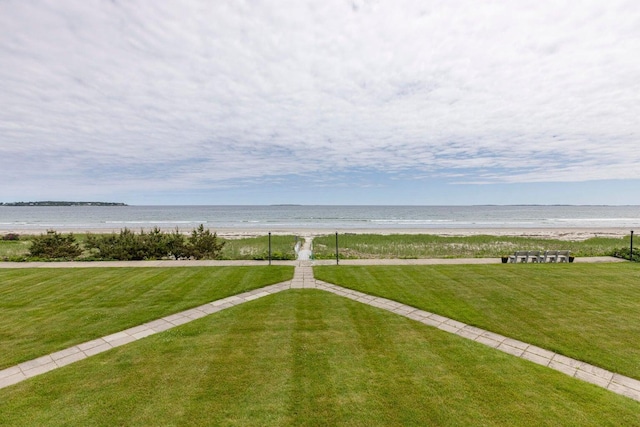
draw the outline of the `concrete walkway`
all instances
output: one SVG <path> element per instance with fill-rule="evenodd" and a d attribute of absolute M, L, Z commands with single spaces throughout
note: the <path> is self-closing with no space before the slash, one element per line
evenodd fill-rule
<path fill-rule="evenodd" d="M 156 260 L 152 261 L 97 261 L 85 262 L 81 261 L 59 262 L 0 262 L 0 269 L 7 268 L 94 268 L 117 267 L 202 267 L 225 266 L 262 266 L 267 265 L 269 261 L 237 260 Z M 466 264 L 501 264 L 501 258 L 430 258 L 428 259 L 340 259 L 339 265 L 430 265 L 453 264 L 457 265 Z M 604 256 L 606 257 L 584 257 L 576 258 L 574 263 L 603 263 L 630 262 L 619 258 Z M 305 244 L 299 252 L 299 261 L 272 261 L 272 265 L 280 265 L 299 266 L 301 261 L 307 261 L 311 253 Z M 314 260 L 312 265 L 336 265 L 335 258 L 326 260 Z M 309 252 L 301 256 L 300 253 L 308 250 Z"/>
<path fill-rule="evenodd" d="M 323 290 L 359 302 L 383 309 L 473 341 L 486 345 L 495 349 L 530 361 L 604 388 L 618 394 L 640 401 L 640 381 L 519 341 L 428 312 L 391 300 L 373 296 L 314 279 L 312 262 L 300 262 L 296 269 L 292 280 L 229 297 L 159 319 L 62 350 L 0 371 L 0 389 L 83 359 L 189 322 L 227 308 L 286 290 L 306 288 Z"/>
<path fill-rule="evenodd" d="M 309 261 L 312 256 L 312 252 L 311 248 L 313 239 L 313 235 L 303 235 L 302 238 L 304 243 L 301 248 L 298 252 L 298 261 Z"/>

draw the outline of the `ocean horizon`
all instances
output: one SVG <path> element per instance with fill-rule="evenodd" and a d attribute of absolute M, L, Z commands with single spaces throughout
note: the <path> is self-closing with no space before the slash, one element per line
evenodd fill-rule
<path fill-rule="evenodd" d="M 394 229 L 422 229 L 426 230 L 463 228 L 467 229 L 552 228 L 619 228 L 640 229 L 640 205 L 476 205 L 429 206 L 413 205 L 320 205 L 274 204 L 270 205 L 170 205 L 82 206 L 0 206 L 0 229 L 7 231 L 33 231 L 54 229 L 77 230 L 149 229 L 155 227 L 189 230 L 202 224 L 211 230 L 221 229 L 256 230 L 275 229 L 284 230 L 309 229 L 347 231 L 351 229 Z"/>

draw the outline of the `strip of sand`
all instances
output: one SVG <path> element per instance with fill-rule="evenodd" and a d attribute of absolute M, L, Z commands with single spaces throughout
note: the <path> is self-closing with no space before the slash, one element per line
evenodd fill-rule
<path fill-rule="evenodd" d="M 342 229 L 324 229 L 311 227 L 305 228 L 274 227 L 275 228 L 232 228 L 210 229 L 221 237 L 231 239 L 264 236 L 269 234 L 276 235 L 292 235 L 313 237 L 324 235 L 353 233 L 354 234 L 378 234 L 382 235 L 405 234 L 425 234 L 445 236 L 470 236 L 483 235 L 546 238 L 573 241 L 580 241 L 595 237 L 611 237 L 618 238 L 630 235 L 630 230 L 625 228 L 604 227 L 592 228 L 573 228 L 569 227 L 557 228 L 419 228 L 364 228 Z M 121 228 L 93 228 L 89 229 L 75 228 L 60 228 L 55 230 L 60 233 L 93 233 L 97 234 L 104 233 L 120 232 Z M 34 235 L 43 234 L 47 230 L 37 229 L 0 229 L 0 235 L 11 233 L 16 233 L 24 235 Z M 160 228 L 167 233 L 176 230 L 172 228 Z M 187 228 L 178 230 L 186 234 L 193 230 Z M 141 229 L 131 229 L 136 233 Z M 144 228 L 146 232 L 152 228 Z"/>

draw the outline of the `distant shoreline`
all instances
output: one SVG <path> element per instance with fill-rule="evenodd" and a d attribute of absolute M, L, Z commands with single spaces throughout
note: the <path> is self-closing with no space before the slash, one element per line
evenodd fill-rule
<path fill-rule="evenodd" d="M 36 202 L 20 202 L 0 203 L 0 206 L 10 206 L 14 207 L 33 206 L 129 206 L 125 203 L 113 202 L 83 202 L 61 201 L 38 201 Z"/>

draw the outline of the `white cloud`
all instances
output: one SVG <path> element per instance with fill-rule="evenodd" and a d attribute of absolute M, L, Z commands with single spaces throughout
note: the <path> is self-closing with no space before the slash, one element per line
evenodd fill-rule
<path fill-rule="evenodd" d="M 368 169 L 417 177 L 448 177 L 453 182 L 485 182 L 584 181 L 594 179 L 640 179 L 640 120 L 640 7 L 633 1 L 546 2 L 404 1 L 215 1 L 102 1 L 6 0 L 0 4 L 0 89 L 4 106 L 0 111 L 0 180 L 20 178 L 24 185 L 101 186 L 106 191 L 121 189 L 202 188 L 231 185 L 234 180 L 273 179 L 293 172 L 307 176 L 333 170 Z"/>

